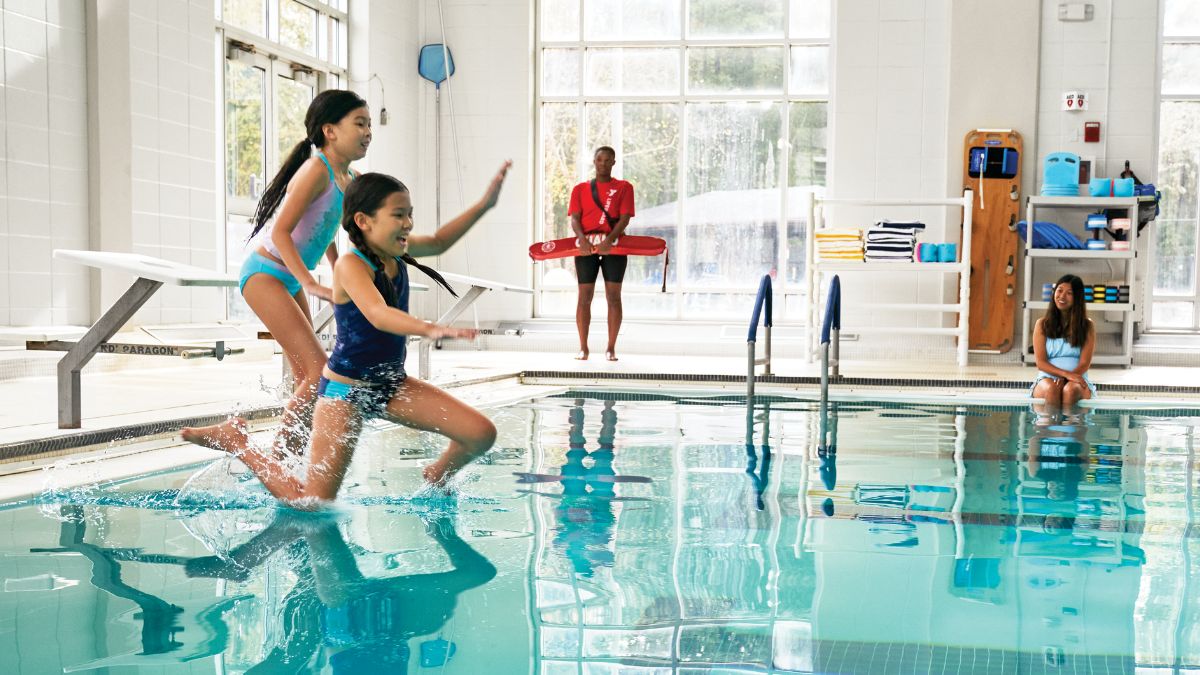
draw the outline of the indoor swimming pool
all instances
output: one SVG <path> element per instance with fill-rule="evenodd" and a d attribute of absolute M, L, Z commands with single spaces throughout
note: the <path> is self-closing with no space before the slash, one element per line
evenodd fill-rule
<path fill-rule="evenodd" d="M 1198 411 L 1097 410 L 1079 418 L 1041 419 L 1027 408 L 836 402 L 822 421 L 814 401 L 762 396 L 750 412 L 738 396 L 573 390 L 487 411 L 501 433 L 494 451 L 465 471 L 455 498 L 423 494 L 419 468 L 441 451 L 440 437 L 382 425 L 366 432 L 334 514 L 311 515 L 280 509 L 233 459 L 113 484 L 60 488 L 54 468 L 28 477 L 47 484 L 37 499 L 0 506 L 0 672 L 215 673 L 278 672 L 541 673 L 1166 673 L 1200 666 L 1200 550 L 1194 522 Z"/>

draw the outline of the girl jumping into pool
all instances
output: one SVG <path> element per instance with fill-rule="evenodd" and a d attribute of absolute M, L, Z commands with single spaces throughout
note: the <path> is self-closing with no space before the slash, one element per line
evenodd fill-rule
<path fill-rule="evenodd" d="M 274 496 L 288 503 L 308 504 L 335 499 L 365 419 L 380 417 L 423 431 L 436 431 L 450 438 L 449 445 L 439 458 L 424 469 L 424 479 L 433 486 L 442 487 L 461 468 L 493 446 L 497 429 L 484 415 L 435 386 L 405 375 L 406 338 L 412 334 L 428 339 L 474 337 L 475 330 L 450 328 L 421 320 L 407 313 L 409 296 L 408 265 L 415 266 L 449 289 L 440 274 L 414 261 L 413 256 L 440 255 L 465 234 L 496 202 L 511 161 L 503 164 L 480 201 L 431 235 L 411 235 L 413 210 L 410 193 L 400 181 L 384 174 L 370 173 L 357 177 L 347 190 L 342 223 L 354 247 L 335 264 L 332 294 L 338 339 L 320 380 L 319 396 L 314 415 L 311 453 L 306 477 L 295 478 L 272 453 L 255 451 L 242 441 L 234 450 Z"/>
<path fill-rule="evenodd" d="M 1078 276 L 1067 274 L 1060 278 L 1054 287 L 1052 300 L 1045 314 L 1035 325 L 1033 342 L 1038 374 L 1031 390 L 1033 398 L 1043 398 L 1048 408 L 1071 407 L 1081 400 L 1093 398 L 1096 389 L 1087 376 L 1096 343 L 1094 324 L 1087 318 L 1082 280 Z"/>
<path fill-rule="evenodd" d="M 336 264 L 337 253 L 334 241 L 342 215 L 343 193 L 354 176 L 348 165 L 364 157 L 372 137 L 370 115 L 366 102 L 352 91 L 326 90 L 315 96 L 305 115 L 306 138 L 297 143 L 261 197 L 255 213 L 251 241 L 257 243 L 241 267 L 239 289 L 248 305 L 280 345 L 293 375 L 295 387 L 284 409 L 281 425 L 273 447 L 280 457 L 300 455 L 305 444 L 320 376 L 327 357 L 314 332 L 306 293 L 329 302 L 332 289 L 321 285 L 311 274 L 323 255 Z M 235 417 L 219 425 L 182 429 L 183 440 L 218 449 L 229 450 L 246 444 L 245 421 Z M 278 209 L 279 215 L 269 229 L 263 230 Z"/>

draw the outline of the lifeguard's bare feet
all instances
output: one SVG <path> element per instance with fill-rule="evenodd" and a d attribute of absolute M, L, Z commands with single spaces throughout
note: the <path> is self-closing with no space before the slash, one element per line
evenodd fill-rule
<path fill-rule="evenodd" d="M 615 352 L 610 350 L 605 352 L 606 360 L 611 361 L 617 361 L 619 360 L 615 354 Z"/>
<path fill-rule="evenodd" d="M 201 446 L 236 454 L 244 450 L 248 445 L 249 441 L 246 421 L 239 417 L 233 417 L 221 423 L 204 427 L 186 427 L 181 430 L 181 436 L 184 440 Z"/>
<path fill-rule="evenodd" d="M 580 351 L 574 358 L 581 361 L 588 360 L 589 356 L 589 351 Z"/>

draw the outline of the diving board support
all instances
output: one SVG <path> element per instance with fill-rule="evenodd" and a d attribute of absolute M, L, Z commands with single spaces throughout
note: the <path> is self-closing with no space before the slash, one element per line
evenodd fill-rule
<path fill-rule="evenodd" d="M 465 284 L 471 286 L 450 308 L 437 319 L 436 324 L 445 325 L 453 321 L 487 290 L 497 290 L 532 295 L 534 289 L 509 284 L 450 273 L 443 272 L 442 275 L 447 281 Z M 418 372 L 421 379 L 428 380 L 431 372 L 430 353 L 435 341 L 423 337 L 419 340 L 418 351 Z"/>
<path fill-rule="evenodd" d="M 163 282 L 139 277 L 134 283 L 60 360 L 57 367 L 58 428 L 81 428 L 81 371 L 100 349 L 150 298 L 162 286 Z"/>
<path fill-rule="evenodd" d="M 238 283 L 233 276 L 144 255 L 128 253 L 55 249 L 53 258 L 75 262 L 100 269 L 132 274 L 136 279 L 120 298 L 111 306 L 67 352 L 57 365 L 57 387 L 58 427 L 65 429 L 81 429 L 81 371 L 104 346 L 163 285 L 231 287 Z"/>

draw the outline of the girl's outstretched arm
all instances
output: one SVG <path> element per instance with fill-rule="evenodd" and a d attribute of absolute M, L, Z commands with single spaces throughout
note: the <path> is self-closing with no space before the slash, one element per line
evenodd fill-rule
<path fill-rule="evenodd" d="M 329 178 L 321 159 L 311 158 L 301 166 L 288 186 L 287 191 L 271 232 L 271 240 L 289 271 L 299 282 L 306 292 L 327 301 L 331 300 L 332 294 L 329 288 L 319 284 L 307 268 L 292 238 L 292 233 L 310 204 L 323 192 L 328 185 Z"/>
<path fill-rule="evenodd" d="M 334 268 L 335 283 L 359 309 L 367 320 L 377 329 L 399 335 L 414 335 L 433 339 L 448 338 L 474 338 L 477 332 L 472 329 L 459 329 L 440 325 L 419 319 L 397 308 L 389 306 L 374 283 L 374 273 L 366 262 L 356 255 L 341 256 Z"/>
<path fill-rule="evenodd" d="M 505 162 L 493 178 L 482 198 L 458 216 L 440 227 L 431 235 L 422 235 L 410 234 L 408 244 L 409 253 L 415 257 L 439 255 L 447 250 L 463 236 L 482 216 L 496 204 L 506 175 L 512 164 L 511 160 Z"/>

